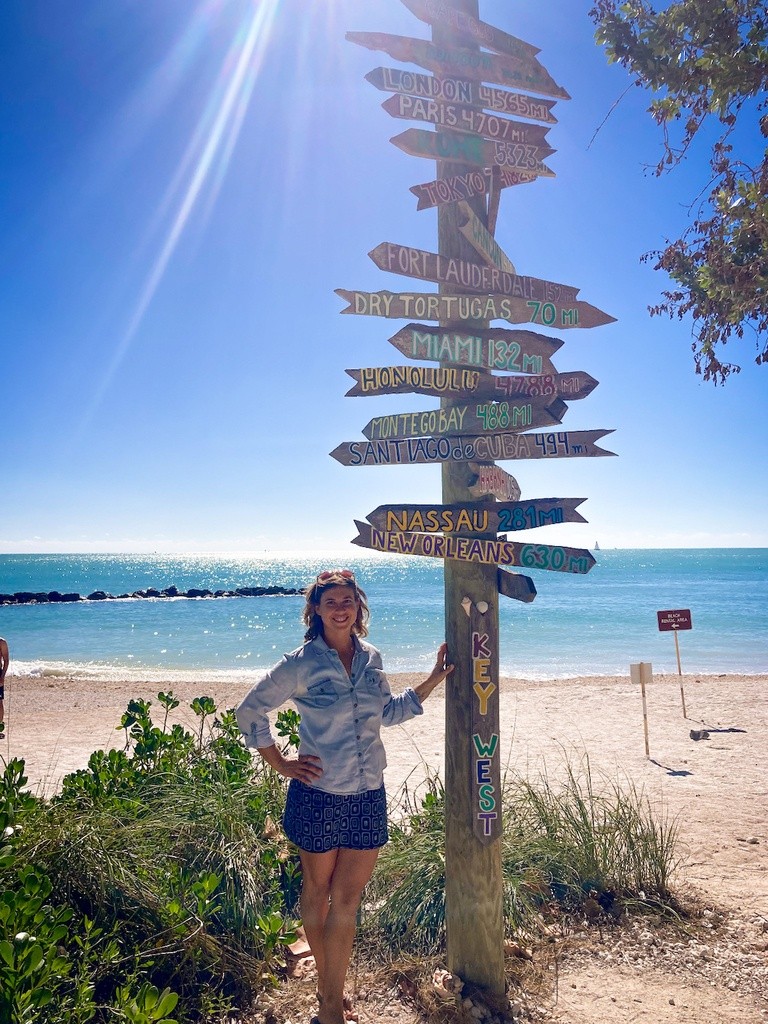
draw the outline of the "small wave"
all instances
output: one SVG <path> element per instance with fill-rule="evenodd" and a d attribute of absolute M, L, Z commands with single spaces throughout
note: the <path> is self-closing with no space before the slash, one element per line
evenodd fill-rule
<path fill-rule="evenodd" d="M 262 668 L 229 670 L 197 669 L 153 668 L 118 666 L 94 662 L 27 662 L 14 660 L 9 678 L 32 678 L 69 679 L 74 678 L 106 682 L 148 681 L 167 686 L 176 681 L 183 683 L 228 683 L 249 686 L 264 672 Z"/>

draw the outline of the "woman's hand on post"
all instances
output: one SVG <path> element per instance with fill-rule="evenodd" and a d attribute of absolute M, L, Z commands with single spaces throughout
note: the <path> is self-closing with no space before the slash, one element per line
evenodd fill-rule
<path fill-rule="evenodd" d="M 443 642 L 440 646 L 437 653 L 435 664 L 428 678 L 422 683 L 415 687 L 415 692 L 422 702 L 439 684 L 443 682 L 446 678 L 454 669 L 454 665 L 448 662 L 448 658 L 447 643 Z"/>

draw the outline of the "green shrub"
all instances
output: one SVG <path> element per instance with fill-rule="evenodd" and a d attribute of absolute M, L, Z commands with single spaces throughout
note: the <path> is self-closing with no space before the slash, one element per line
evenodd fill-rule
<path fill-rule="evenodd" d="M 232 711 L 219 714 L 211 697 L 198 698 L 190 704 L 198 720 L 193 732 L 167 722 L 178 702 L 171 694 L 161 693 L 162 725 L 153 722 L 151 701 L 130 701 L 119 726 L 127 736 L 125 750 L 94 751 L 86 768 L 65 777 L 59 794 L 47 802 L 23 793 L 23 761 L 8 764 L 0 797 L 9 825 L 21 817 L 22 827 L 13 826 L 13 861 L 0 859 L 0 905 L 9 907 L 0 933 L 2 968 L 22 978 L 13 989 L 17 1004 L 24 985 L 30 1000 L 46 1000 L 68 1008 L 60 1020 L 153 1022 L 163 1020 L 192 1020 L 210 1006 L 222 1011 L 274 981 L 284 947 L 295 939 L 295 922 L 291 916 L 298 885 L 298 862 L 273 825 L 283 813 L 284 782 L 245 748 Z M 30 953 L 27 940 L 12 943 L 9 930 L 36 936 Z M 39 1019 L 14 1012 L 9 1021 Z M 290 718 L 284 724 L 289 735 L 294 727 Z"/>

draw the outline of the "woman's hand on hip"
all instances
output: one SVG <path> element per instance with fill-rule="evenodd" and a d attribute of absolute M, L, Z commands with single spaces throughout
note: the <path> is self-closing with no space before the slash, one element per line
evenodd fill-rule
<path fill-rule="evenodd" d="M 321 759 L 314 755 L 300 755 L 294 759 L 284 759 L 283 765 L 280 771 L 285 777 L 295 779 L 306 784 L 311 784 L 323 774 Z"/>
<path fill-rule="evenodd" d="M 280 774 L 288 778 L 294 778 L 309 785 L 323 774 L 321 759 L 314 755 L 300 755 L 294 758 L 286 758 L 273 743 L 271 746 L 257 748 L 260 754 L 269 765 Z"/>

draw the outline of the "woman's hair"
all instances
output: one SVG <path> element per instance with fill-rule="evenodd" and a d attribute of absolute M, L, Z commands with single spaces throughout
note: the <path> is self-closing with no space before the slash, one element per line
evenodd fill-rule
<path fill-rule="evenodd" d="M 322 621 L 315 610 L 324 592 L 330 588 L 339 586 L 351 588 L 358 603 L 358 613 L 351 631 L 361 637 L 368 636 L 368 622 L 370 614 L 365 592 L 358 586 L 352 573 L 348 570 L 324 572 L 311 584 L 304 590 L 305 602 L 302 617 L 304 624 L 308 627 L 304 638 L 306 642 L 323 635 Z"/>

